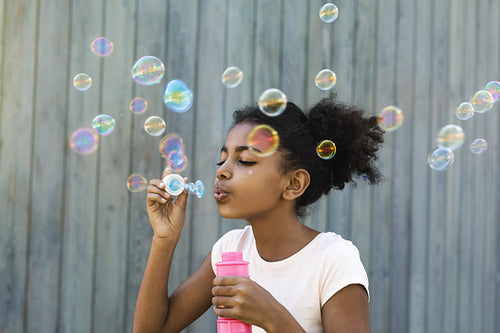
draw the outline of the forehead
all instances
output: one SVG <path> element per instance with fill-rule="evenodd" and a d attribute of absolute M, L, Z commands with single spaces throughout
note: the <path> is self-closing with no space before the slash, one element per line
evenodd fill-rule
<path fill-rule="evenodd" d="M 231 146 L 238 146 L 247 145 L 248 136 L 252 130 L 256 125 L 248 123 L 241 123 L 234 126 L 228 133 L 226 137 L 225 145 L 228 149 Z"/>

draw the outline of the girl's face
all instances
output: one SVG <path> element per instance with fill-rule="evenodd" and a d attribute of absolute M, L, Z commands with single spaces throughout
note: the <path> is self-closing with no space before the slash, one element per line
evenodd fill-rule
<path fill-rule="evenodd" d="M 281 195 L 289 182 L 289 178 L 281 171 L 280 166 L 281 153 L 277 151 L 270 156 L 260 157 L 251 152 L 247 145 L 247 137 L 255 125 L 247 123 L 240 123 L 232 128 L 226 137 L 226 141 L 222 149 L 214 187 L 214 194 L 218 207 L 219 213 L 225 218 L 249 220 L 253 217 L 260 217 L 270 212 L 278 206 L 283 199 Z"/>

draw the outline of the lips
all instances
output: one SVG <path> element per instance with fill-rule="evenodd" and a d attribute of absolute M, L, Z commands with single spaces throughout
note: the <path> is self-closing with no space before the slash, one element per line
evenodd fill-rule
<path fill-rule="evenodd" d="M 222 201 L 229 196 L 229 192 L 220 184 L 215 184 L 214 189 L 214 197 L 216 201 Z"/>

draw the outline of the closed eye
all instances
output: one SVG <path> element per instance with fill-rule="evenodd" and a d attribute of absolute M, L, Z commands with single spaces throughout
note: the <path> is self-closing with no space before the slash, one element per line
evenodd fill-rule
<path fill-rule="evenodd" d="M 221 161 L 215 164 L 218 166 L 222 166 L 220 165 L 224 164 L 225 161 Z"/>
<path fill-rule="evenodd" d="M 256 162 L 252 161 L 246 161 L 240 160 L 239 163 L 244 165 L 248 165 L 246 166 L 256 164 Z"/>

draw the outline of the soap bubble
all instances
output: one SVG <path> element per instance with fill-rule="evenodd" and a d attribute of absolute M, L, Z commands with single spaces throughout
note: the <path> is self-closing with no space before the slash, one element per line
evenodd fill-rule
<path fill-rule="evenodd" d="M 287 98 L 285 94 L 280 90 L 275 88 L 271 88 L 264 91 L 260 96 L 258 102 L 259 108 L 265 115 L 274 117 L 280 115 L 285 109 L 287 105 Z"/>
<path fill-rule="evenodd" d="M 178 151 L 174 150 L 169 153 L 167 157 L 167 164 L 175 171 L 179 172 L 184 170 L 187 168 L 188 162 L 187 158 L 182 151 Z"/>
<path fill-rule="evenodd" d="M 453 164 L 454 160 L 454 154 L 452 150 L 447 148 L 439 147 L 429 154 L 427 160 L 429 166 L 433 169 L 438 171 L 442 171 L 446 170 Z"/>
<path fill-rule="evenodd" d="M 148 118 L 147 118 L 144 124 L 144 128 L 146 132 L 147 133 L 152 136 L 159 136 L 163 134 L 165 132 L 166 128 L 166 124 L 164 120 L 160 117 L 156 116 L 152 116 Z"/>
<path fill-rule="evenodd" d="M 492 95 L 494 102 L 497 102 L 500 97 L 500 82 L 496 81 L 490 81 L 485 85 L 484 90 L 488 91 Z"/>
<path fill-rule="evenodd" d="M 279 145 L 279 136 L 276 130 L 271 127 L 267 125 L 262 124 L 254 127 L 252 131 L 248 134 L 247 143 L 249 150 L 259 156 L 268 156 L 274 153 L 277 149 Z"/>
<path fill-rule="evenodd" d="M 472 104 L 468 102 L 464 102 L 459 105 L 455 111 L 457 118 L 463 120 L 467 120 L 471 118 L 474 114 L 474 108 Z"/>
<path fill-rule="evenodd" d="M 336 147 L 335 143 L 330 140 L 323 140 L 317 145 L 316 150 L 318 156 L 323 159 L 326 160 L 333 158 L 336 153 Z"/>
<path fill-rule="evenodd" d="M 91 49 L 93 53 L 99 56 L 104 57 L 110 55 L 113 50 L 113 44 L 110 40 L 105 37 L 99 37 L 95 39 L 94 39 L 91 44 Z"/>
<path fill-rule="evenodd" d="M 142 85 L 149 85 L 158 84 L 164 76 L 165 68 L 164 64 L 157 58 L 153 56 L 144 56 L 137 60 L 132 69 L 131 74 L 135 82 Z"/>
<path fill-rule="evenodd" d="M 174 151 L 180 152 L 180 153 L 184 154 L 184 146 L 182 138 L 179 135 L 175 133 L 170 133 L 161 139 L 159 143 L 159 150 L 161 154 L 164 158 L 168 159 L 169 154 Z"/>
<path fill-rule="evenodd" d="M 80 154 L 89 154 L 94 152 L 98 149 L 99 137 L 94 131 L 89 128 L 79 128 L 73 132 L 70 138 L 70 145 L 73 150 Z"/>
<path fill-rule="evenodd" d="M 175 112 L 180 113 L 187 111 L 191 106 L 193 102 L 193 93 L 183 81 L 176 79 L 169 82 L 166 86 L 164 93 L 164 102 L 169 109 Z"/>
<path fill-rule="evenodd" d="M 380 111 L 377 116 L 378 124 L 381 129 L 385 131 L 394 131 L 402 125 L 404 117 L 403 113 L 400 109 L 395 106 L 387 106 Z"/>
<path fill-rule="evenodd" d="M 334 21 L 338 16 L 338 8 L 332 3 L 328 3 L 324 5 L 323 5 L 319 13 L 320 18 L 323 22 L 330 23 Z"/>
<path fill-rule="evenodd" d="M 128 177 L 127 182 L 127 187 L 130 192 L 140 192 L 146 190 L 147 186 L 147 181 L 145 177 L 144 177 L 140 174 L 132 174 Z"/>
<path fill-rule="evenodd" d="M 102 114 L 103 115 L 98 115 L 92 120 L 92 124 L 93 128 L 97 131 L 99 135 L 104 136 L 111 134 L 115 128 L 115 121 L 112 117 L 108 115 Z"/>
<path fill-rule="evenodd" d="M 469 148 L 470 151 L 475 154 L 481 154 L 487 150 L 488 146 L 488 144 L 486 140 L 481 138 L 476 138 L 478 139 L 475 139 L 470 143 Z"/>
<path fill-rule="evenodd" d="M 492 95 L 489 91 L 483 90 L 478 90 L 470 100 L 470 103 L 474 106 L 475 112 L 480 113 L 484 113 L 490 110 L 493 106 L 494 100 Z"/>
<path fill-rule="evenodd" d="M 146 100 L 144 98 L 140 97 L 136 97 L 131 101 L 129 106 L 131 111 L 136 114 L 140 114 L 146 111 L 148 104 Z"/>
<path fill-rule="evenodd" d="M 235 66 L 231 66 L 226 69 L 223 73 L 221 78 L 222 82 L 226 87 L 231 88 L 237 87 L 242 81 L 243 79 L 243 73 L 240 68 L 239 68 Z"/>
<path fill-rule="evenodd" d="M 316 87 L 322 90 L 327 90 L 331 89 L 335 86 L 336 82 L 336 74 L 332 71 L 328 69 L 323 69 L 316 75 L 315 79 L 315 83 Z"/>
<path fill-rule="evenodd" d="M 437 145 L 442 148 L 447 148 L 451 150 L 455 150 L 463 145 L 465 139 L 465 135 L 463 129 L 459 126 L 450 124 L 441 128 L 438 134 L 436 141 Z"/>
<path fill-rule="evenodd" d="M 89 75 L 88 75 L 84 73 L 78 73 L 73 79 L 73 84 L 75 88 L 81 91 L 86 91 L 90 89 L 92 84 L 92 80 Z"/>

